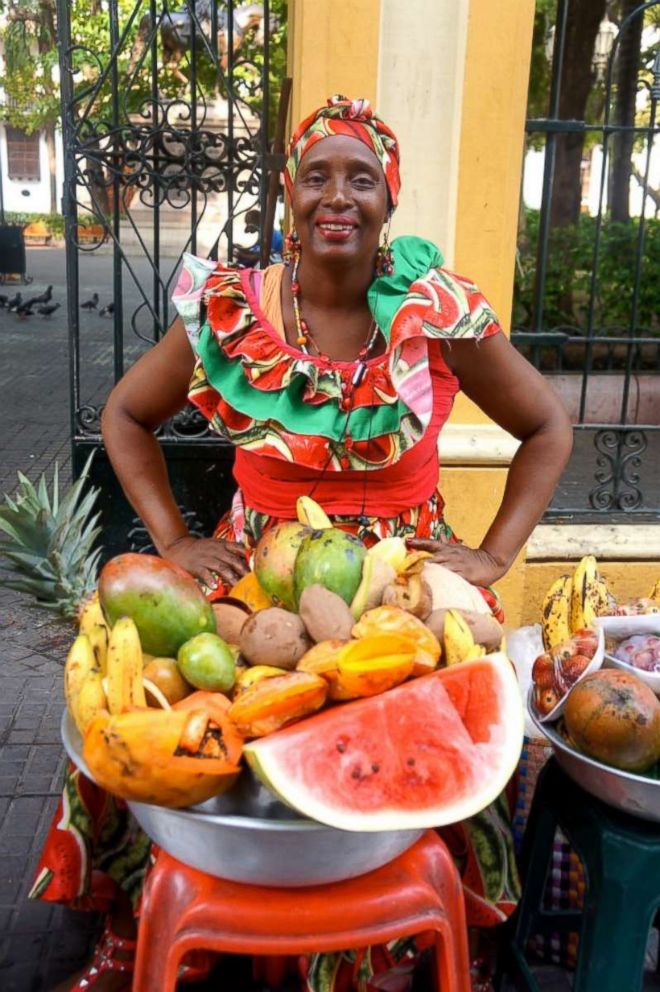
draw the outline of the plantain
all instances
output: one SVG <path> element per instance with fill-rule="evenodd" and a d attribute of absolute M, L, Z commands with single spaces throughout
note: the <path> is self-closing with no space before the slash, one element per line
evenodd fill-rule
<path fill-rule="evenodd" d="M 76 702 L 87 676 L 97 668 L 95 656 L 90 640 L 87 635 L 81 634 L 74 641 L 68 653 L 65 665 L 64 676 L 64 692 L 68 708 L 75 718 Z"/>
<path fill-rule="evenodd" d="M 75 701 L 73 716 L 79 731 L 83 736 L 91 720 L 100 712 L 106 710 L 107 702 L 102 683 L 102 673 L 96 668 L 89 672 Z"/>
<path fill-rule="evenodd" d="M 564 575 L 557 579 L 549 588 L 543 602 L 541 622 L 543 643 L 545 651 L 549 651 L 555 646 L 569 639 L 571 635 L 570 621 L 571 617 L 571 599 L 572 579 L 570 575 Z"/>
<path fill-rule="evenodd" d="M 333 527 L 332 522 L 321 506 L 308 496 L 301 496 L 297 498 L 296 507 L 298 522 L 315 530 L 323 530 Z"/>
<path fill-rule="evenodd" d="M 104 677 L 107 673 L 108 628 L 104 625 L 98 624 L 94 624 L 90 629 L 88 635 L 96 660 L 96 665 Z"/>
<path fill-rule="evenodd" d="M 141 647 L 137 628 L 132 619 L 124 617 L 118 620 L 112 629 L 109 639 L 107 661 L 106 692 L 110 713 L 114 715 L 122 712 L 128 707 L 146 707 L 146 700 L 142 678 L 143 661 Z"/>
<path fill-rule="evenodd" d="M 458 610 L 449 609 L 445 617 L 443 636 L 443 645 L 444 659 L 447 666 L 456 664 L 468 659 L 475 647 L 475 642 L 470 627 Z"/>
<path fill-rule="evenodd" d="M 570 625 L 571 633 L 587 628 L 593 628 L 594 621 L 597 616 L 601 596 L 597 563 L 595 556 L 588 555 L 583 557 L 576 567 L 573 577 L 571 592 L 571 610 Z"/>
<path fill-rule="evenodd" d="M 96 625 L 101 625 L 107 628 L 107 624 L 100 605 L 98 589 L 96 590 L 90 598 L 83 604 L 79 617 L 79 632 L 82 634 L 89 634 L 92 627 Z"/>

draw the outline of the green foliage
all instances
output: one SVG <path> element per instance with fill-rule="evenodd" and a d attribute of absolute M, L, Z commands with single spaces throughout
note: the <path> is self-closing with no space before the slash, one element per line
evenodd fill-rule
<path fill-rule="evenodd" d="M 61 214 L 51 213 L 5 212 L 5 220 L 7 224 L 24 227 L 31 223 L 43 222 L 54 237 L 60 239 L 64 237 L 64 219 Z"/>
<path fill-rule="evenodd" d="M 583 330 L 587 327 L 596 234 L 596 219 L 583 214 L 578 224 L 551 229 L 544 295 L 543 330 L 549 330 L 566 325 Z M 598 334 L 616 334 L 629 328 L 639 239 L 639 218 L 624 223 L 602 222 L 594 298 L 594 328 Z M 660 219 L 647 218 L 641 258 L 641 276 L 635 332 L 639 335 L 660 335 L 660 284 L 657 261 L 660 256 Z M 517 329 L 531 329 L 539 223 L 539 211 L 526 210 L 524 233 L 519 239 L 514 294 L 513 326 Z"/>

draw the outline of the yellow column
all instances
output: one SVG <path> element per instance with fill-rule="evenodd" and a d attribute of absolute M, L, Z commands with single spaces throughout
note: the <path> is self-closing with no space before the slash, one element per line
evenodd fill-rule
<path fill-rule="evenodd" d="M 455 270 L 476 280 L 508 332 L 510 325 L 520 187 L 523 158 L 524 131 L 535 0 L 519 0 L 515 3 L 496 4 L 489 0 L 470 0 L 463 93 L 454 250 Z M 487 417 L 465 397 L 459 394 L 445 439 L 453 438 L 451 458 L 443 457 L 443 438 L 440 443 L 442 470 L 441 488 L 446 501 L 447 520 L 467 543 L 479 543 L 498 510 L 507 474 Z M 498 587 L 510 623 L 515 624 L 522 614 L 524 594 L 524 551 Z"/>
<path fill-rule="evenodd" d="M 289 18 L 288 69 L 293 81 L 291 120 L 293 128 L 307 114 L 337 92 L 352 97 L 367 97 L 374 105 L 377 92 L 379 45 L 380 0 L 289 0 Z"/>

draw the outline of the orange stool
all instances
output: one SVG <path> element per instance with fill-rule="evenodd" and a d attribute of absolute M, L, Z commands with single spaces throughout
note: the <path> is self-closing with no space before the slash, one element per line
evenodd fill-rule
<path fill-rule="evenodd" d="M 185 955 L 192 950 L 282 956 L 360 948 L 426 932 L 433 932 L 438 992 L 470 992 L 469 964 L 464 903 L 459 873 L 445 845 L 434 831 L 428 831 L 412 848 L 387 865 L 357 878 L 322 886 L 284 889 L 240 884 L 213 877 L 186 866 L 161 851 L 147 881 L 142 901 L 133 992 L 174 992 L 178 967 Z"/>

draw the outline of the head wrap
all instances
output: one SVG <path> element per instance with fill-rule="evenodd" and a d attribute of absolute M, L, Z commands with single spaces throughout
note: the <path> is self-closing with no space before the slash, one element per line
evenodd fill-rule
<path fill-rule="evenodd" d="M 392 209 L 396 208 L 400 186 L 399 161 L 399 148 L 396 136 L 372 109 L 368 100 L 364 99 L 351 100 L 341 96 L 334 96 L 327 100 L 327 105 L 316 110 L 301 122 L 292 136 L 287 152 L 288 157 L 283 177 L 290 197 L 302 156 L 320 140 L 337 134 L 359 139 L 375 154 L 383 170 L 390 197 Z"/>

